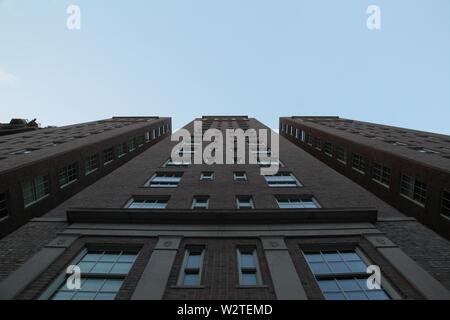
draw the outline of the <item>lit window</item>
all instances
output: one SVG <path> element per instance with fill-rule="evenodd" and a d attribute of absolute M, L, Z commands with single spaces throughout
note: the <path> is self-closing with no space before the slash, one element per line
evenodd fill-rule
<path fill-rule="evenodd" d="M 26 207 L 30 206 L 48 196 L 50 191 L 49 185 L 49 181 L 48 176 L 39 176 L 31 180 L 26 182 L 22 184 L 22 188 L 24 205 Z"/>
<path fill-rule="evenodd" d="M 98 155 L 96 154 L 90 156 L 85 159 L 85 175 L 88 175 L 93 172 L 97 170 L 99 166 Z"/>
<path fill-rule="evenodd" d="M 352 168 L 360 173 L 365 174 L 366 164 L 366 159 L 362 156 L 358 154 L 352 154 Z"/>
<path fill-rule="evenodd" d="M 115 251 L 88 251 L 77 264 L 81 271 L 81 285 L 80 289 L 69 289 L 67 286 L 67 277 L 71 274 L 67 274 L 62 284 L 50 299 L 55 300 L 114 300 L 137 257 L 137 252 Z"/>
<path fill-rule="evenodd" d="M 323 295 L 326 300 L 388 300 L 390 298 L 383 288 L 379 289 L 369 289 L 367 285 L 368 274 L 366 273 L 367 265 L 361 258 L 355 250 L 348 251 L 328 251 L 304 252 L 305 258 L 318 283 Z"/>
<path fill-rule="evenodd" d="M 9 215 L 8 213 L 7 198 L 7 194 L 6 192 L 2 192 L 1 194 L 0 192 L 0 222 L 3 218 L 4 219 Z"/>
<path fill-rule="evenodd" d="M 252 209 L 254 208 L 254 204 L 253 200 L 251 196 L 237 196 L 236 198 L 237 208 L 240 209 Z"/>
<path fill-rule="evenodd" d="M 280 172 L 275 175 L 269 176 L 264 176 L 269 187 L 297 187 L 301 185 L 293 175 L 292 173 L 284 172 Z"/>
<path fill-rule="evenodd" d="M 147 182 L 146 186 L 155 187 L 176 187 L 180 184 L 181 178 L 183 174 L 182 172 L 166 172 L 164 173 L 157 173 L 151 178 L 149 182 Z"/>
<path fill-rule="evenodd" d="M 133 199 L 127 204 L 127 208 L 134 209 L 165 209 L 167 206 L 168 201 L 168 197 L 164 197 L 160 198 L 142 199 Z"/>
<path fill-rule="evenodd" d="M 345 149 L 339 146 L 336 146 L 336 159 L 341 162 L 345 164 L 347 161 L 347 153 Z"/>
<path fill-rule="evenodd" d="M 59 174 L 59 182 L 60 188 L 63 188 L 77 180 L 78 176 L 78 166 L 76 162 L 69 165 L 60 169 Z"/>
<path fill-rule="evenodd" d="M 201 172 L 200 179 L 202 181 L 213 181 L 214 177 L 214 173 L 212 172 Z"/>
<path fill-rule="evenodd" d="M 444 190 L 442 196 L 442 203 L 441 214 L 449 218 L 450 218 L 450 192 L 446 190 Z"/>
<path fill-rule="evenodd" d="M 234 181 L 239 182 L 243 182 L 247 181 L 247 176 L 245 172 L 241 171 L 237 172 L 234 172 Z"/>
<path fill-rule="evenodd" d="M 418 203 L 423 206 L 424 206 L 426 202 L 427 190 L 427 185 L 413 177 L 406 174 L 402 174 L 401 181 L 401 185 L 400 194 Z"/>
<path fill-rule="evenodd" d="M 202 270 L 204 255 L 204 249 L 201 247 L 191 247 L 185 251 L 185 253 L 179 279 L 179 285 L 184 286 L 199 286 L 201 283 L 201 278 Z"/>
<path fill-rule="evenodd" d="M 276 198 L 279 208 L 286 209 L 303 209 L 318 208 L 320 207 L 315 199 L 311 196 L 288 196 L 284 195 L 282 196 L 276 196 Z"/>
<path fill-rule="evenodd" d="M 106 165 L 110 163 L 114 160 L 114 149 L 112 148 L 110 148 L 103 151 L 103 164 Z"/>
<path fill-rule="evenodd" d="M 373 168 L 372 179 L 377 182 L 387 187 L 389 187 L 390 183 L 391 169 L 387 167 L 381 165 L 377 163 L 373 163 Z"/>
<path fill-rule="evenodd" d="M 208 209 L 209 205 L 209 197 L 205 196 L 197 196 L 193 198 L 191 209 Z"/>
<path fill-rule="evenodd" d="M 261 277 L 258 264 L 256 250 L 253 248 L 238 248 L 237 251 L 238 266 L 239 276 L 239 284 L 245 286 L 250 286 L 261 285 L 262 283 Z"/>

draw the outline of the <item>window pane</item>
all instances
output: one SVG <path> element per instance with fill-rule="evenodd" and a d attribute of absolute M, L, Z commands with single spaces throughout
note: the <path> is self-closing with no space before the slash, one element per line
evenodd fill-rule
<path fill-rule="evenodd" d="M 103 292 L 112 292 L 114 293 L 119 291 L 121 286 L 122 286 L 123 280 L 117 279 L 106 279 L 103 286 L 100 291 Z"/>
<path fill-rule="evenodd" d="M 369 300 L 363 291 L 358 291 L 360 292 L 346 292 L 347 299 L 350 300 Z"/>
<path fill-rule="evenodd" d="M 350 268 L 352 272 L 366 272 L 367 267 L 365 263 L 361 261 L 357 262 L 358 261 L 350 261 L 352 262 L 347 262 L 347 263 Z"/>
<path fill-rule="evenodd" d="M 189 253 L 189 255 L 187 259 L 186 267 L 189 268 L 200 268 L 201 260 L 201 255 L 198 253 Z"/>
<path fill-rule="evenodd" d="M 91 271 L 95 264 L 95 262 L 81 262 L 77 265 L 80 267 L 82 273 L 89 273 Z"/>
<path fill-rule="evenodd" d="M 81 290 L 84 291 L 95 292 L 99 291 L 103 284 L 105 280 L 106 279 L 86 279 L 83 283 L 81 287 Z"/>
<path fill-rule="evenodd" d="M 327 265 L 326 263 L 322 263 L 314 262 L 315 263 L 310 263 L 310 266 L 314 274 L 326 274 L 331 273 L 331 271 Z"/>
<path fill-rule="evenodd" d="M 319 253 L 306 253 L 305 256 L 307 261 L 310 262 L 322 262 L 323 260 L 322 255 Z"/>
<path fill-rule="evenodd" d="M 366 291 L 366 294 L 370 300 L 388 300 L 390 299 L 388 295 L 382 290 L 370 290 Z"/>
<path fill-rule="evenodd" d="M 325 293 L 324 296 L 326 300 L 345 300 L 345 298 L 343 294 L 339 293 Z"/>
<path fill-rule="evenodd" d="M 100 259 L 99 261 L 104 262 L 114 262 L 118 260 L 120 253 L 105 253 Z"/>
<path fill-rule="evenodd" d="M 344 291 L 361 291 L 361 289 L 355 279 L 345 279 L 341 280 L 337 280 L 339 285 L 342 289 Z"/>
<path fill-rule="evenodd" d="M 256 267 L 255 264 L 254 258 L 252 253 L 241 253 L 241 267 L 247 268 L 248 267 L 252 268 Z"/>
<path fill-rule="evenodd" d="M 330 262 L 329 264 L 332 269 L 333 273 L 346 273 L 350 272 L 349 268 L 347 266 L 344 262 Z"/>
<path fill-rule="evenodd" d="M 323 253 L 323 255 L 326 261 L 342 261 L 342 259 L 338 253 L 325 253 L 327 252 Z"/>
<path fill-rule="evenodd" d="M 320 287 L 323 293 L 324 292 L 340 292 L 340 290 L 335 280 L 322 280 L 318 281 Z"/>
<path fill-rule="evenodd" d="M 199 285 L 200 283 L 200 279 L 199 274 L 185 274 L 183 280 L 183 285 Z"/>
<path fill-rule="evenodd" d="M 257 283 L 257 277 L 255 273 L 244 273 L 241 275 L 242 283 L 240 284 L 245 285 L 256 285 Z"/>
<path fill-rule="evenodd" d="M 109 273 L 113 265 L 113 263 L 103 262 L 98 262 L 91 271 L 91 273 Z"/>
<path fill-rule="evenodd" d="M 127 274 L 131 268 L 133 264 L 131 263 L 121 263 L 119 262 L 115 264 L 110 272 L 110 273 L 115 274 Z"/>
<path fill-rule="evenodd" d="M 71 300 L 75 292 L 59 291 L 61 292 L 58 292 L 50 299 L 55 300 Z"/>
<path fill-rule="evenodd" d="M 92 293 L 88 292 L 77 291 L 74 295 L 72 299 L 73 300 L 94 300 L 96 293 Z"/>
<path fill-rule="evenodd" d="M 98 293 L 96 297 L 95 296 L 95 300 L 114 300 L 116 295 L 115 293 Z"/>

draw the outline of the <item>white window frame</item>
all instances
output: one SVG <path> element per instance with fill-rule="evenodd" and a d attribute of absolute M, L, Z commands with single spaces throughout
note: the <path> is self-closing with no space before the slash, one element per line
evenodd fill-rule
<path fill-rule="evenodd" d="M 157 188 L 174 188 L 178 187 L 181 181 L 183 174 L 182 172 L 158 172 L 160 173 L 155 173 L 147 182 L 144 186 L 146 187 Z M 171 175 L 180 175 L 178 176 L 169 176 Z M 161 183 L 163 184 L 158 184 Z"/>
<path fill-rule="evenodd" d="M 279 196 L 275 196 L 276 201 L 279 208 L 282 209 L 316 209 L 321 208 L 320 204 L 319 203 L 313 196 L 291 195 L 277 195 Z M 284 203 L 291 203 L 295 204 L 299 203 L 300 205 L 298 206 L 287 207 L 283 207 L 279 204 L 285 200 Z M 310 203 L 314 203 L 315 207 L 316 208 L 311 208 L 303 206 L 302 207 L 301 204 L 306 202 Z"/>
<path fill-rule="evenodd" d="M 144 210 L 150 210 L 154 209 L 157 210 L 161 210 L 166 209 L 169 201 L 169 197 L 153 197 L 149 198 L 139 197 L 133 197 L 126 203 L 125 208 L 131 209 Z M 136 207 L 132 208 L 133 204 L 138 202 L 152 204 L 154 204 L 147 207 Z M 158 205 L 159 204 L 164 204 L 164 206 Z"/>
<path fill-rule="evenodd" d="M 200 248 L 196 249 L 194 245 L 190 248 L 186 248 L 184 254 L 182 265 L 177 282 L 178 286 L 183 287 L 197 287 L 201 286 L 202 280 L 203 269 L 204 261 L 205 248 L 203 247 L 201 248 L 200 259 L 200 263 L 199 268 L 191 268 L 193 269 L 187 268 L 188 259 L 192 252 L 199 252 Z M 198 284 L 185 284 L 184 281 L 186 274 L 192 274 L 196 272 L 197 271 L 198 276 L 199 280 Z"/>
<path fill-rule="evenodd" d="M 265 179 L 268 186 L 268 187 L 273 188 L 292 188 L 301 187 L 302 185 L 292 172 L 280 172 L 275 175 L 271 176 L 264 176 Z M 279 184 L 275 182 L 284 182 L 282 181 L 292 182 L 288 184 Z"/>
<path fill-rule="evenodd" d="M 191 209 L 196 210 L 204 210 L 209 209 L 210 196 L 194 196 L 192 200 Z M 204 207 L 203 205 L 198 207 L 195 207 L 200 203 L 205 203 L 206 201 L 206 205 Z M 207 200 L 205 201 L 200 201 L 202 200 Z"/>
<path fill-rule="evenodd" d="M 261 274 L 256 248 L 250 248 L 240 247 L 236 249 L 237 262 L 238 268 L 239 284 L 240 286 L 251 287 L 260 286 L 263 284 Z M 246 268 L 241 266 L 242 262 L 241 263 L 242 259 L 241 257 L 243 253 L 249 254 L 250 250 L 256 267 L 252 268 Z M 255 273 L 256 277 L 256 284 L 248 285 L 250 284 L 244 284 L 242 278 L 243 280 L 243 274 L 245 274 L 246 273 Z"/>
<path fill-rule="evenodd" d="M 200 175 L 200 181 L 213 181 L 214 179 L 214 172 L 210 171 L 202 171 Z"/>

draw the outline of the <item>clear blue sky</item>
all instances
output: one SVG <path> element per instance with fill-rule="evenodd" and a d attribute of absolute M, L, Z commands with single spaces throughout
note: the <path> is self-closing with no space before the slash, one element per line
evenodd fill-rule
<path fill-rule="evenodd" d="M 174 127 L 179 127 L 201 114 L 248 114 L 277 129 L 279 116 L 302 115 L 332 115 L 450 134 L 450 1 L 446 0 L 222 0 L 52 0 L 0 0 L 0 122 L 6 122 L 12 117 L 36 118 L 44 125 L 60 125 L 109 117 L 115 115 L 157 115 L 173 117 Z M 69 4 L 79 5 L 82 11 L 82 30 L 69 32 L 66 27 L 66 9 Z M 382 28 L 379 32 L 366 29 L 366 9 L 371 3 L 381 7 Z"/>

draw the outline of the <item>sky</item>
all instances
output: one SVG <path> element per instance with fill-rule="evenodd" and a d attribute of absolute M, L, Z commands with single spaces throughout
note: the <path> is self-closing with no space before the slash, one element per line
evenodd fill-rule
<path fill-rule="evenodd" d="M 273 128 L 277 128 L 279 116 L 306 115 L 331 115 L 428 131 L 450 134 L 450 0 L 217 0 L 38 0 L 0 0 L 0 122 L 8 122 L 12 118 L 37 119 L 43 126 L 69 124 L 126 115 L 155 115 L 172 117 L 174 129 L 180 127 L 200 115 L 224 114 L 248 115 Z M 81 30 L 69 30 L 66 25 L 68 6 L 73 4 L 81 8 Z M 381 10 L 381 30 L 369 30 L 366 25 L 368 5 L 377 5 Z"/>

